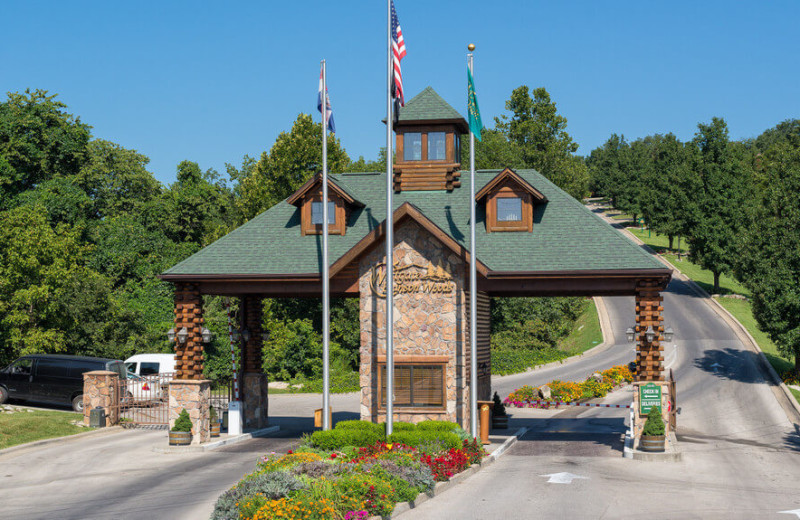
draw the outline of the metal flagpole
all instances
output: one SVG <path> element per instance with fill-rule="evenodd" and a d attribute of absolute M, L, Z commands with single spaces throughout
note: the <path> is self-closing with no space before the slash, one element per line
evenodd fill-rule
<path fill-rule="evenodd" d="M 386 436 L 390 435 L 393 431 L 394 368 L 393 351 L 393 176 L 392 127 L 393 123 L 392 110 L 393 61 L 392 50 L 392 25 L 391 0 L 387 0 L 387 75 L 386 160 L 386 232 L 385 236 L 386 244 L 386 381 Z"/>
<path fill-rule="evenodd" d="M 475 191 L 474 134 L 470 128 L 470 432 L 474 439 L 478 436 L 477 399 L 477 328 L 476 319 L 477 315 L 476 308 L 477 287 L 476 266 L 476 214 Z M 473 55 L 471 51 L 468 55 L 468 64 L 471 74 L 473 71 Z"/>
<path fill-rule="evenodd" d="M 323 431 L 331 428 L 329 413 L 330 406 L 329 383 L 329 328 L 330 324 L 329 309 L 329 273 L 328 250 L 329 228 L 328 195 L 327 140 L 328 123 L 326 62 L 322 59 L 322 91 L 321 95 L 322 119 L 322 161 L 323 165 L 322 174 L 322 200 L 323 230 L 322 265 L 323 333 L 323 407 L 322 417 Z"/>

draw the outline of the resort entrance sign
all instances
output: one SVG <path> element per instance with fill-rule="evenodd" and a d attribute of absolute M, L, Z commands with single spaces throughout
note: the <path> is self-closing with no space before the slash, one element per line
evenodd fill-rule
<path fill-rule="evenodd" d="M 401 266 L 395 261 L 394 270 L 394 294 L 424 293 L 435 294 L 450 294 L 455 291 L 456 285 L 451 273 L 440 264 L 434 266 L 431 262 L 427 266 L 415 263 Z M 382 298 L 386 298 L 386 267 L 384 262 L 371 267 L 370 288 L 373 293 Z"/>

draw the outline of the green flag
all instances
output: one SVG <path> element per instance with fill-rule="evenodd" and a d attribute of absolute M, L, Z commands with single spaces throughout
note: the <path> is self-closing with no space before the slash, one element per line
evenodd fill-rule
<path fill-rule="evenodd" d="M 470 131 L 474 134 L 477 140 L 481 141 L 481 131 L 483 127 L 476 94 L 471 70 L 468 68 L 468 102 L 469 124 Z"/>

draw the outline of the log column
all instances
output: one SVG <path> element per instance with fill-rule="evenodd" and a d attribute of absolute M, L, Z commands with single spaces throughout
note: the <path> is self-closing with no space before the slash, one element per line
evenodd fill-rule
<path fill-rule="evenodd" d="M 663 338 L 662 334 L 664 329 L 662 324 L 663 298 L 660 293 L 660 287 L 657 281 L 648 280 L 640 282 L 637 286 L 635 300 L 637 348 L 635 381 L 664 381 L 662 366 L 663 358 L 663 347 L 660 343 Z M 648 342 L 646 336 L 647 327 L 652 327 L 654 334 L 653 341 Z"/>
<path fill-rule="evenodd" d="M 201 331 L 203 327 L 204 320 L 202 316 L 202 298 L 197 285 L 189 283 L 177 283 L 175 290 L 175 318 L 174 327 L 176 334 L 175 341 L 176 363 L 176 370 L 175 379 L 196 380 L 203 380 L 203 366 L 204 358 Z M 178 333 L 184 328 L 188 331 L 188 336 L 184 344 L 178 340 Z"/>
<path fill-rule="evenodd" d="M 243 371 L 242 389 L 243 393 L 243 419 L 244 427 L 248 429 L 258 429 L 268 426 L 268 381 L 262 367 L 262 348 L 263 344 L 262 335 L 262 299 L 258 296 L 246 296 L 242 302 L 242 309 L 245 327 L 250 333 L 249 339 L 245 344 L 242 357 Z"/>

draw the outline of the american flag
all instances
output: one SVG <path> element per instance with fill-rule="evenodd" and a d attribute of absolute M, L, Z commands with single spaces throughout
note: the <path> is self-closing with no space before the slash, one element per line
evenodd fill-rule
<path fill-rule="evenodd" d="M 328 128 L 330 132 L 335 133 L 335 125 L 330 100 L 329 94 L 327 90 L 327 86 L 325 86 L 325 93 L 326 111 Z M 318 95 L 317 106 L 318 109 L 322 114 L 323 82 L 322 70 L 320 73 L 319 86 L 319 91 Z"/>
<path fill-rule="evenodd" d="M 404 100 L 402 79 L 401 66 L 401 61 L 406 55 L 406 49 L 400 25 L 398 20 L 393 1 L 391 3 L 391 31 L 393 58 L 394 73 L 393 82 L 393 90 L 392 94 L 399 102 L 400 106 L 404 106 Z"/>

